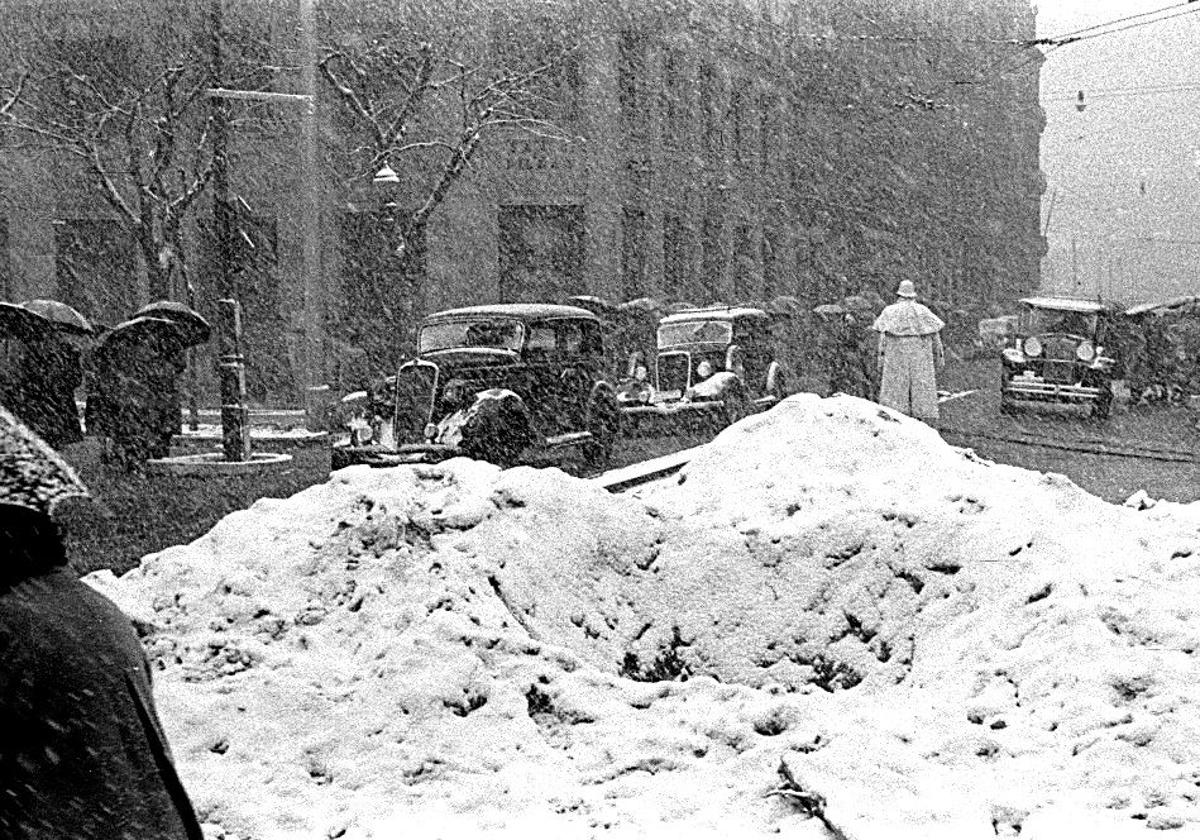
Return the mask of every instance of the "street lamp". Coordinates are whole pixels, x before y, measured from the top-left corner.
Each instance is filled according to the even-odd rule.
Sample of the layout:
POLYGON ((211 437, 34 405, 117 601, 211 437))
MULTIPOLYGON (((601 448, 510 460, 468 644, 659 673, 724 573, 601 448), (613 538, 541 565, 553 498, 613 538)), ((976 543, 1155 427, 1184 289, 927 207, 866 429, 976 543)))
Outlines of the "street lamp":
POLYGON ((385 162, 383 166, 376 172, 373 178, 373 184, 377 186, 394 185, 399 184, 400 179, 397 173, 385 162))
MULTIPOLYGON (((386 161, 373 177, 372 183, 386 200, 381 204, 384 212, 382 221, 388 228, 386 235, 390 238, 395 237, 397 221, 396 214, 398 205, 393 196, 393 190, 400 182, 400 178, 397 172, 386 161)), ((406 248, 406 243, 403 236, 399 236, 393 255, 397 257, 403 256, 406 248)))

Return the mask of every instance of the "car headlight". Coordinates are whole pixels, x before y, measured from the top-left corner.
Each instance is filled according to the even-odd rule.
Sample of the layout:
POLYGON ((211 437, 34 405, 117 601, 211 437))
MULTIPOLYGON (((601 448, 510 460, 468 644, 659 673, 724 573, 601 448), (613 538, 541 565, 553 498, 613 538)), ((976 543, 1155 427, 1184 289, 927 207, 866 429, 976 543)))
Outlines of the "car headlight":
POLYGON ((701 379, 706 379, 713 375, 713 365, 707 360, 702 360, 697 366, 696 370, 697 376, 701 379))
POLYGON ((360 417, 354 417, 349 421, 350 430, 351 444, 357 446, 365 445, 370 443, 374 437, 374 430, 371 424, 360 417))
POLYGON ((1087 363, 1092 361, 1096 354, 1096 348, 1090 341, 1084 340, 1076 347, 1076 357, 1079 361, 1087 363))
POLYGON ((1022 349, 1027 356, 1033 357, 1040 356, 1043 350, 1040 340, 1035 336, 1029 336, 1024 341, 1022 345, 1022 349))

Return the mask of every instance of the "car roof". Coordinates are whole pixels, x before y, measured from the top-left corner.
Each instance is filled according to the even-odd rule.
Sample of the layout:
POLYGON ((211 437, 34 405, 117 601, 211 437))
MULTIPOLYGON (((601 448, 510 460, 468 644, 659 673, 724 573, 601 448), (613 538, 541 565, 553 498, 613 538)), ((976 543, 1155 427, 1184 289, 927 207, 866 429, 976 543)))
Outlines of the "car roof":
POLYGON ((1036 308, 1052 309, 1084 313, 1110 312, 1120 308, 1111 302, 1093 299, 1085 299, 1056 296, 1023 297, 1020 302, 1036 308))
POLYGON ((761 319, 770 318, 764 310, 751 307, 708 307, 680 311, 667 316, 660 320, 660 324, 668 324, 704 320, 733 320, 742 318, 761 319))
POLYGON ((490 315, 525 320, 544 318, 565 317, 580 318, 595 321, 599 320, 595 314, 583 308, 565 305, 530 303, 504 303, 479 305, 446 310, 428 315, 425 320, 450 320, 490 315))

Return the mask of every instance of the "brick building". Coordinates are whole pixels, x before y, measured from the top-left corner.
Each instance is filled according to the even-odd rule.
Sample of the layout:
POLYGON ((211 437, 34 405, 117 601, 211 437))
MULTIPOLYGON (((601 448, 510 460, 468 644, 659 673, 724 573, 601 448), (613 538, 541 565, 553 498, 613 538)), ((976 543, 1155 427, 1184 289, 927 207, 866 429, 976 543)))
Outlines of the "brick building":
MULTIPOLYGON (((888 296, 899 278, 915 279, 926 296, 960 307, 1007 300, 1036 287, 1041 254, 1039 140, 1042 125, 1032 7, 1021 0, 788 2, 784 0, 481 2, 483 11, 464 23, 476 54, 501 54, 556 35, 569 19, 579 45, 548 81, 553 120, 575 139, 568 142, 515 132, 489 139, 431 220, 425 236, 426 275, 419 289, 365 282, 388 271, 378 220, 384 200, 404 206, 417 199, 430 173, 412 167, 389 194, 337 170, 335 154, 320 174, 320 294, 301 288, 304 231, 296 220, 296 197, 312 185, 296 165, 297 119, 284 108, 257 108, 258 120, 231 136, 233 190, 244 199, 244 294, 256 396, 276 402, 298 400, 304 384, 330 377, 340 341, 372 333, 398 337, 421 312, 470 303, 554 299, 585 293, 620 300, 646 295, 702 303, 794 295, 816 304, 870 287, 888 296), (326 371, 305 370, 304 337, 317 328, 326 336, 326 371)), ((55 183, 52 160, 6 166, 0 221, 0 272, 8 297, 60 296, 111 323, 148 295, 135 251, 99 201, 55 183)), ((236 25, 252 28, 283 57, 295 57, 295 0, 264 0, 241 11, 236 25)), ((315 111, 327 149, 353 142, 353 127, 326 86, 315 111)), ((129 45, 148 30, 122 24, 125 6, 96 7, 94 22, 107 15, 118 41, 129 45)), ((200 247, 193 262, 207 295, 212 267, 200 247)), ((204 224, 193 224, 190 236, 202 243, 204 224)), ((82 37, 98 38, 96 22, 82 37)))

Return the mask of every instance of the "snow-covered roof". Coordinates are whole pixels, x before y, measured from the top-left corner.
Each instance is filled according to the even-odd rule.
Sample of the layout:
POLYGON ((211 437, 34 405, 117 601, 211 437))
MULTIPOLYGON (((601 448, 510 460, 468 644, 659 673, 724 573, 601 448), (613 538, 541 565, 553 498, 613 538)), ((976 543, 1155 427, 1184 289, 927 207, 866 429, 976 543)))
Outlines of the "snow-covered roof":
POLYGON ((1023 297, 1019 302, 1037 308, 1053 309, 1085 313, 1092 313, 1112 311, 1118 308, 1111 302, 1093 299, 1084 299, 1054 296, 1023 297))
POLYGON ((528 303, 508 303, 506 304, 489 304, 458 308, 434 313, 428 316, 426 320, 439 320, 494 315, 525 320, 539 318, 566 317, 576 317, 597 320, 597 315, 580 307, 556 304, 528 303))
POLYGON ((751 307, 712 307, 687 310, 671 314, 661 319, 660 323, 665 324, 703 320, 731 320, 741 318, 768 318, 767 313, 763 310, 751 307))
POLYGON ((1186 295, 1163 301, 1157 301, 1144 303, 1133 306, 1126 310, 1126 314, 1131 316, 1144 314, 1155 311, 1167 311, 1173 309, 1179 309, 1200 303, 1200 296, 1192 295, 1186 295))

